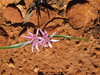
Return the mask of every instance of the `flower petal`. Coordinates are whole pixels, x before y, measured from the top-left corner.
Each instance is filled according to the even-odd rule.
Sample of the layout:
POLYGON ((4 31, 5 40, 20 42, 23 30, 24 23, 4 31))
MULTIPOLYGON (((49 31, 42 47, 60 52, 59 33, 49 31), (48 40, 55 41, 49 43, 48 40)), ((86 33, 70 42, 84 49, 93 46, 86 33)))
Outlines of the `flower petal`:
POLYGON ((36 37, 37 35, 38 37, 39 29, 38 27, 36 34, 36 37))
POLYGON ((31 49, 33 53, 34 50, 34 47, 32 45, 31 49))
POLYGON ((57 40, 51 39, 51 42, 58 42, 60 40, 57 40))
POLYGON ((50 39, 51 38, 57 33, 55 31, 54 33, 50 35, 50 39))
POLYGON ((44 32, 45 36, 48 36, 48 33, 45 29, 44 32))
POLYGON ((51 49, 52 47, 52 45, 49 41, 48 44, 51 49))
POLYGON ((29 32, 26 32, 32 37, 35 35, 33 33, 29 32))
POLYGON ((21 46, 23 47, 32 43, 32 41, 29 41, 27 42, 23 45, 21 46))
POLYGON ((41 29, 40 31, 43 36, 45 35, 43 31, 41 29))
POLYGON ((35 45, 37 46, 35 46, 38 51, 40 51, 38 47, 38 44, 35 45))
POLYGON ((32 39, 32 37, 24 36, 22 35, 20 36, 28 39, 32 39))
POLYGON ((37 37, 37 39, 41 40, 45 40, 44 39, 43 37, 37 37))

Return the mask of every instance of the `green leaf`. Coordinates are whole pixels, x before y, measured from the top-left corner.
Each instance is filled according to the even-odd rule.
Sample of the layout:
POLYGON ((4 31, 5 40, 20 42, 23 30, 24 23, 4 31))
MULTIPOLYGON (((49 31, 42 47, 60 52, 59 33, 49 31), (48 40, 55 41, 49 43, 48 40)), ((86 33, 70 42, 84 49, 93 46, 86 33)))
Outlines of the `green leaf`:
MULTIPOLYGON (((70 36, 60 35, 56 35, 52 38, 65 38, 72 39, 76 39, 80 40, 89 41, 89 40, 79 38, 70 36)), ((21 43, 9 46, 1 47, 0 48, 1 49, 9 49, 22 47, 23 44, 27 42, 22 42, 24 43, 21 43)))
POLYGON ((88 41, 90 40, 79 38, 70 36, 60 35, 55 35, 54 38, 65 38, 72 39, 76 39, 81 40, 88 41))
POLYGON ((1 47, 0 48, 1 49, 7 49, 18 48, 22 46, 25 42, 21 43, 9 46, 1 47))

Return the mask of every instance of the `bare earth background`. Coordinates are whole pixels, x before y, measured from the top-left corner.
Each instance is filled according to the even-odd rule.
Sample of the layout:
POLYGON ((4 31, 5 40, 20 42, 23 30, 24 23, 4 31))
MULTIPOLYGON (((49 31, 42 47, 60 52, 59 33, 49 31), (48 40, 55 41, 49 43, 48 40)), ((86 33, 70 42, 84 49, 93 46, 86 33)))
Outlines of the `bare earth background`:
MULTIPOLYGON (((26 11, 29 7, 33 0, 0 0, 0 46, 7 46, 12 45, 23 42, 27 40, 22 37, 20 37, 20 35, 24 35, 28 36, 27 31, 34 33, 38 27, 38 23, 40 27, 40 29, 44 28, 51 34, 55 31, 60 35, 64 35, 73 36, 90 40, 89 42, 72 39, 57 38, 55 38, 60 40, 60 41, 56 43, 52 43, 53 47, 53 48, 40 48, 41 51, 39 53, 35 48, 33 54, 31 51, 31 46, 32 45, 21 48, 9 49, 0 49, 0 75, 100 75, 100 0, 55 0, 54 4, 46 6, 40 6, 39 5, 40 9, 39 11, 35 10, 34 11, 33 15, 29 18, 27 22, 24 26, 22 24, 24 16, 25 18, 26 11), (41 17, 38 18, 38 16, 36 12, 40 12, 41 17)), ((48 2, 49 5, 52 2, 48 2)))

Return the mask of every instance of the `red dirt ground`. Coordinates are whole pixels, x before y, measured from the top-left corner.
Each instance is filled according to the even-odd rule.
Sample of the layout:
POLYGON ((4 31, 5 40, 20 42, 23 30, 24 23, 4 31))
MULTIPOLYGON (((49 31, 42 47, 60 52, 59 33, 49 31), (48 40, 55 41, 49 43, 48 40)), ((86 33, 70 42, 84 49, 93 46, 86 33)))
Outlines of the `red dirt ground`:
MULTIPOLYGON (((22 25, 23 19, 25 16, 26 11, 29 7, 33 0, 9 0, 11 1, 5 0, 1 0, 0 3, 0 46, 7 46, 12 45, 26 41, 27 39, 24 38, 19 35, 27 35, 28 37, 27 31, 34 33, 38 26, 42 29, 44 28, 51 34, 55 31, 60 35, 64 35, 73 36, 90 40, 91 41, 82 41, 73 39, 57 38, 55 38, 60 40, 60 41, 56 43, 52 43, 53 47, 53 48, 40 48, 41 51, 38 52, 35 48, 33 53, 32 51, 31 53, 31 46, 32 45, 19 48, 11 49, 0 49, 0 75, 100 75, 100 0, 54 0, 54 4, 50 5, 50 7, 44 6, 46 7, 40 6, 38 7, 40 7, 39 11, 35 10, 34 11, 33 15, 30 17, 25 25, 22 25), (38 17, 37 13, 35 12, 40 12, 41 17, 38 17), (44 10, 42 12, 41 8, 42 9, 44 10)), ((52 2, 48 2, 49 5, 52 2)))

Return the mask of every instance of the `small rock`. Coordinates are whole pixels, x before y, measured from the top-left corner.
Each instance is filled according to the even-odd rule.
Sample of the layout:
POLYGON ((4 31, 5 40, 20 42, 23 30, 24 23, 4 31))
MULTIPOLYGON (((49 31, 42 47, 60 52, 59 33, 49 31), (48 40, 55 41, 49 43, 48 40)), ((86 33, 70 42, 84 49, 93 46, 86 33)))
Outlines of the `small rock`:
POLYGON ((69 10, 67 14, 69 21, 73 28, 75 28, 75 29, 83 27, 88 26, 88 23, 93 22, 97 17, 97 16, 93 11, 89 4, 87 3, 83 4, 77 4, 72 6, 70 10, 69 10))
POLYGON ((9 4, 17 3, 21 1, 22 0, 0 0, 0 5, 5 6, 7 6, 9 4))
POLYGON ((75 4, 68 8, 66 8, 70 10, 67 10, 67 16, 69 20, 69 22, 72 28, 69 29, 69 34, 73 36, 77 36, 75 37, 81 36, 84 32, 85 31, 89 30, 88 29, 93 27, 94 22, 97 17, 97 15, 94 11, 92 7, 87 3, 82 3, 84 4, 80 3, 76 3, 78 4, 75 4), (72 30, 74 31, 71 31, 72 30))
POLYGON ((37 73, 38 73, 39 69, 38 67, 35 67, 34 72, 37 73))
POLYGON ((14 64, 13 63, 9 63, 8 66, 14 68, 15 68, 14 64))
POLYGON ((20 13, 17 8, 9 7, 8 7, 4 9, 2 13, 3 13, 3 15, 6 20, 7 21, 11 21, 11 23, 18 23, 23 22, 23 19, 20 13))

